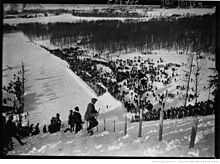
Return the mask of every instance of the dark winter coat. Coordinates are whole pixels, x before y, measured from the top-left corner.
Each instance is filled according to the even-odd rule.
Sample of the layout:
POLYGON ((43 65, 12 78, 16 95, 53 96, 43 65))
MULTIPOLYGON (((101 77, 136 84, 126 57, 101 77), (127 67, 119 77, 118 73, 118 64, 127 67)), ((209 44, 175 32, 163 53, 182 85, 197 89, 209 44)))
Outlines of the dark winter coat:
POLYGON ((62 122, 59 117, 56 117, 55 120, 55 127, 56 131, 60 131, 61 126, 61 122, 62 122))
POLYGON ((74 117, 72 112, 69 116, 68 121, 69 126, 70 125, 74 125, 74 117))
POLYGON ((85 119, 86 121, 90 120, 90 119, 95 117, 98 113, 95 109, 95 108, 94 104, 90 103, 89 103, 87 107, 87 110, 85 114, 85 119))
POLYGON ((73 118, 74 123, 81 124, 82 122, 81 114, 79 112, 75 111, 73 113, 72 119, 73 118))
POLYGON ((17 129, 16 125, 13 121, 9 120, 8 120, 6 125, 7 129, 7 130, 9 137, 15 136, 17 133, 17 129))

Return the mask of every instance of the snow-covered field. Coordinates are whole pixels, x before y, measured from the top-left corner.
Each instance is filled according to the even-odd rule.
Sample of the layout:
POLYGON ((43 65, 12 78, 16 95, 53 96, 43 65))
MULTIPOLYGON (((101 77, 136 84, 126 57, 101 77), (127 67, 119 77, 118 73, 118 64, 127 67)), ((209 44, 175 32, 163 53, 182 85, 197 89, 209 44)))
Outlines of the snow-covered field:
POLYGON ((16 149, 8 153, 11 155, 41 155, 82 156, 135 156, 156 157, 160 156, 175 157, 214 157, 215 139, 214 141, 215 127, 214 123, 215 117, 212 115, 204 117, 199 117, 198 131, 195 142, 195 147, 189 150, 189 143, 193 118, 191 117, 178 120, 164 120, 163 139, 160 143, 158 140, 158 127, 159 121, 151 121, 143 123, 143 131, 141 139, 138 136, 138 123, 128 123, 128 130, 127 135, 124 136, 124 121, 120 122, 116 121, 116 132, 113 131, 113 120, 106 120, 106 131, 103 130, 103 123, 101 119, 98 127, 98 131, 92 136, 87 136, 84 130, 79 134, 75 135, 69 132, 66 133, 60 132, 52 134, 42 134, 25 139, 27 143, 25 146, 21 146, 15 141, 16 149))
POLYGON ((15 25, 21 23, 32 23, 36 22, 41 23, 46 23, 65 22, 69 22, 71 23, 83 21, 89 21, 108 20, 117 20, 124 21, 129 20, 144 21, 148 21, 153 18, 169 17, 173 15, 179 15, 184 16, 191 15, 189 16, 202 15, 211 14, 215 13, 215 8, 193 8, 191 9, 153 9, 152 11, 148 11, 146 14, 143 10, 142 13, 143 11, 142 15, 145 17, 136 17, 138 18, 132 17, 88 17, 74 16, 70 14, 53 15, 51 16, 46 17, 28 18, 17 18, 7 19, 3 19, 3 23, 6 24, 15 25))
MULTIPOLYGON (((56 113, 60 113, 62 120, 66 121, 68 118, 69 110, 74 108, 77 104, 79 106, 80 112, 84 115, 87 105, 92 97, 96 97, 94 91, 83 81, 70 70, 67 63, 59 58, 49 53, 45 50, 31 42, 21 33, 11 33, 9 34, 4 34, 3 47, 3 69, 6 68, 6 65, 13 67, 19 67, 22 61, 24 62, 25 70, 25 111, 28 111, 30 115, 29 114, 30 123, 35 123, 39 122, 41 125, 48 124, 52 116, 55 116, 56 113)), ((111 110, 121 105, 118 101, 117 101, 110 95, 106 93, 103 97, 100 97, 100 101, 97 105, 97 108, 100 108, 100 113, 104 112, 107 104, 110 108, 107 110, 111 110)), ((3 73, 3 85, 12 77, 8 76, 8 71, 3 73)))

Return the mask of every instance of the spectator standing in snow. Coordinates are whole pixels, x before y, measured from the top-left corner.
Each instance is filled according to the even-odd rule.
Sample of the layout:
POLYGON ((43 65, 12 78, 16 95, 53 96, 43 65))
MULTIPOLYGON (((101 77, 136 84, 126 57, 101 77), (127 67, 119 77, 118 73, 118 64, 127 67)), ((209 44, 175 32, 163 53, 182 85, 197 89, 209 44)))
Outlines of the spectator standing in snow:
POLYGON ((74 129, 74 121, 73 114, 73 110, 70 110, 70 113, 68 119, 68 123, 70 127, 70 131, 71 133, 74 129))
POLYGON ((61 122, 60 115, 61 114, 57 113, 55 118, 56 128, 55 127, 56 131, 60 131, 61 126, 61 122))
POLYGON ((40 123, 37 123, 34 129, 33 134, 34 135, 36 135, 40 133, 39 124, 40 123))
POLYGON ((82 128, 82 122, 83 124, 82 120, 81 115, 79 112, 79 107, 77 106, 76 105, 75 110, 73 113, 73 124, 75 128, 75 134, 79 133, 77 132, 80 131, 82 128))
POLYGON ((8 140, 7 133, 5 133, 7 129, 6 128, 6 118, 2 115, 4 114, 0 113, 0 139, 1 137, 0 144, 0 156, 6 155, 5 154, 4 148, 7 147, 7 142, 8 140))
POLYGON ((47 133, 47 128, 45 124, 43 128, 43 133, 47 133))
POLYGON ((55 128, 54 124, 55 126, 54 118, 53 116, 48 127, 48 131, 51 133, 54 133, 55 132, 55 128))
POLYGON ((9 116, 9 119, 6 124, 8 134, 9 138, 9 141, 11 145, 12 143, 12 137, 13 137, 22 145, 24 145, 24 143, 23 143, 18 135, 18 131, 16 125, 13 121, 13 115, 9 116))
POLYGON ((91 135, 93 135, 93 131, 92 128, 96 127, 98 125, 98 121, 96 119, 96 115, 97 117, 98 113, 95 108, 95 104, 97 101, 97 99, 96 98, 92 98, 90 103, 88 104, 86 113, 85 114, 85 120, 88 121, 89 125, 87 129, 88 133, 91 135))

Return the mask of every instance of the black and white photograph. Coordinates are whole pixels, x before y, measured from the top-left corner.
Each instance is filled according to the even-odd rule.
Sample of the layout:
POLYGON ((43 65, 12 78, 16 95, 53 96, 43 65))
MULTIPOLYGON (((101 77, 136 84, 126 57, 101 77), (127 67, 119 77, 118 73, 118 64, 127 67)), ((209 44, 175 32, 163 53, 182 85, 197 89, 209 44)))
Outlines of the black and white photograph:
POLYGON ((216 152, 216 114, 216 107, 219 84, 219 74, 216 63, 217 15, 217 8, 215 3, 202 1, 176 0, 159 0, 155 1, 133 0, 105 0, 101 3, 91 4, 79 1, 79 3, 31 3, 31 1, 19 3, 10 3, 2 2, 2 100, 0 112, 0 157, 7 157, 50 157, 141 157, 216 158, 216 152))

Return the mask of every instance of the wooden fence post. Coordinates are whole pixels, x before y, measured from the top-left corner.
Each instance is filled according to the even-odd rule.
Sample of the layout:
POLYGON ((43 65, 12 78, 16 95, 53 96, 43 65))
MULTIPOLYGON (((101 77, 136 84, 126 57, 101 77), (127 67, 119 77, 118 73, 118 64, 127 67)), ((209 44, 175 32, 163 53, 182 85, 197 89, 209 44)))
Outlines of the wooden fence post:
POLYGON ((163 110, 161 110, 160 113, 160 117, 159 130, 159 141, 162 141, 163 127, 163 110))
POLYGON ((190 143, 189 148, 193 148, 195 143, 195 141, 197 130, 198 122, 198 118, 196 117, 193 121, 192 129, 191 132, 190 143))
POLYGON ((104 118, 104 132, 106 129, 106 122, 104 118))
POLYGON ((140 113, 139 120, 140 118, 139 123, 139 132, 138 137, 142 137, 142 113, 143 115, 142 111, 143 111, 141 107, 140 109, 140 113))
POLYGON ((127 114, 125 114, 125 122, 124 131, 124 135, 127 135, 127 114))
POLYGON ((168 95, 168 90, 166 90, 164 99, 162 101, 162 108, 160 112, 160 116, 159 129, 159 141, 162 141, 163 129, 163 121, 164 113, 163 112, 165 108, 166 102, 168 95))
POLYGON ((115 133, 115 119, 113 122, 113 130, 115 133))
POLYGON ((24 111, 24 92, 25 94, 24 82, 25 78, 24 77, 24 64, 22 60, 22 114, 24 111))

